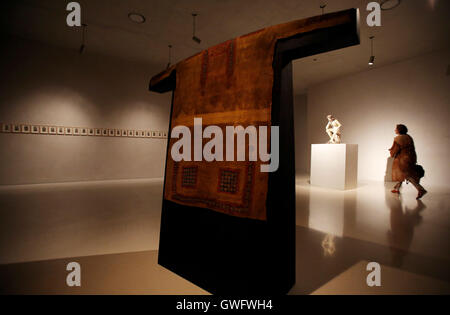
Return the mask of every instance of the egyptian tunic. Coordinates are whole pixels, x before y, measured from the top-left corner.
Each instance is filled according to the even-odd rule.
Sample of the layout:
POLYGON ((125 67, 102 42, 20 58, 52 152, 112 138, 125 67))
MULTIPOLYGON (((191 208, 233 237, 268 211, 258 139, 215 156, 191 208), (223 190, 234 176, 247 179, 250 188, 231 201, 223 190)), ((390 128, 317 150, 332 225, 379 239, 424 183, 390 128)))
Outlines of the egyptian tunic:
MULTIPOLYGON (((204 127, 215 125, 221 128, 224 135, 226 126, 254 126, 258 129, 262 126, 267 126, 270 132, 274 72, 273 65, 276 44, 278 40, 336 25, 348 23, 353 17, 337 13, 329 15, 326 19, 320 16, 269 27, 228 41, 205 50, 173 66, 152 78, 150 85, 151 89, 176 72, 176 86, 174 91, 171 124, 172 128, 179 126, 187 126, 193 135, 193 126, 194 118, 201 118, 204 127)), ((268 188, 268 174, 260 171, 261 161, 215 161, 206 163, 201 161, 174 161, 169 154, 167 160, 164 199, 183 205, 205 208, 235 216, 260 220, 266 220, 266 203, 268 188)), ((169 142, 169 152, 177 139, 171 138, 169 142)), ((267 140, 270 147, 270 133, 267 140)), ((246 153, 250 150, 246 144, 246 153)), ((203 144, 208 141, 204 139, 203 144)))

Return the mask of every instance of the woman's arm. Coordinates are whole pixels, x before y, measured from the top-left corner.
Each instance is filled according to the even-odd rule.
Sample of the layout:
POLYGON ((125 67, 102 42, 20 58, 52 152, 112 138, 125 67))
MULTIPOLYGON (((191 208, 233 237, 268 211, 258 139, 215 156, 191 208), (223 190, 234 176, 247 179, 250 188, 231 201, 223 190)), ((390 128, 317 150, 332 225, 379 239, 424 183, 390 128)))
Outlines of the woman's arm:
POLYGON ((389 149, 391 157, 395 157, 394 158, 398 155, 400 151, 400 147, 398 143, 394 141, 394 142, 391 148, 389 149))

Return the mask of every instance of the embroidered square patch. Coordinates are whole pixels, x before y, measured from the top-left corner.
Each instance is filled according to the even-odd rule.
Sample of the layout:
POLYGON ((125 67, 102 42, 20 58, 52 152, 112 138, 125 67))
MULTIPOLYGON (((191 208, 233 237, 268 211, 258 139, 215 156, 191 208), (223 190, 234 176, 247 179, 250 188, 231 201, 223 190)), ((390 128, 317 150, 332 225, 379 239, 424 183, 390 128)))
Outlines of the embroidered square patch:
POLYGON ((219 184, 218 191, 221 192, 236 194, 238 190, 238 183, 239 171, 222 169, 220 172, 219 184))
POLYGON ((182 172, 182 186, 185 187, 195 187, 197 182, 197 167, 183 167, 182 172))

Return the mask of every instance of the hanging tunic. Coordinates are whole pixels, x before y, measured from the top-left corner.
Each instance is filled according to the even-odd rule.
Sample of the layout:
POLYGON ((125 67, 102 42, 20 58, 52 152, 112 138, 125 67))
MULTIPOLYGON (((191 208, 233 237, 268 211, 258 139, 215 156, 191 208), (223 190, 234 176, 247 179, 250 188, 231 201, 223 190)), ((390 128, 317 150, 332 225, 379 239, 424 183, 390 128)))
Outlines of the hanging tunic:
MULTIPOLYGON (((225 126, 255 126, 259 131, 259 126, 266 126, 270 132, 274 73, 273 64, 276 45, 278 40, 351 22, 353 14, 336 13, 287 23, 263 29, 228 41, 210 48, 182 61, 152 78, 149 89, 158 91, 158 84, 172 75, 174 70, 176 75, 176 85, 173 97, 171 123, 172 129, 180 125, 188 127, 193 135, 194 118, 202 118, 203 128, 213 125, 221 127, 225 142, 225 126)), ((167 160, 164 199, 183 205, 205 208, 235 216, 260 220, 266 220, 266 204, 268 189, 268 174, 260 171, 261 164, 269 164, 258 160, 254 162, 248 161, 248 138, 246 142, 246 162, 218 161, 209 162, 201 161, 187 161, 175 162, 170 155, 172 145, 180 139, 170 139, 167 160)), ((268 139, 268 150, 270 153, 270 133, 268 139)), ((225 160, 226 150, 224 145, 223 151, 225 160)), ((203 146, 210 140, 203 140, 203 146)))

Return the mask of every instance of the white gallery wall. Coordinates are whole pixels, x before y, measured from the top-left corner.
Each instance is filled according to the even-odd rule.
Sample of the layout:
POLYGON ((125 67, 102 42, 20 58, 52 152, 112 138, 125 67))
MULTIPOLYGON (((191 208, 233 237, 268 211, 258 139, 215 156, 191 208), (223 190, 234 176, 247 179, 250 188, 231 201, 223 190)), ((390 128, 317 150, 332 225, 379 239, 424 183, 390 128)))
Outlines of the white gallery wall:
MULTIPOLYGON (((160 95, 148 92, 148 84, 151 77, 161 69, 151 69, 147 66, 109 57, 86 54, 80 55, 76 49, 57 48, 30 41, 7 38, 1 53, 0 64, 2 71, 0 93, 0 123, 17 123, 96 128, 125 129, 167 131, 169 119, 171 94, 160 95)), ((158 178, 163 176, 167 141, 162 139, 98 137, 83 137, 52 135, 10 134, 0 133, 0 185, 6 185, 139 178, 158 178)))
POLYGON ((419 164, 423 165, 426 171, 425 185, 450 186, 450 165, 449 161, 450 151, 450 78, 449 73, 450 49, 429 54, 331 81, 323 83, 308 89, 307 97, 308 151, 307 156, 310 156, 310 145, 314 143, 326 143, 328 138, 325 132, 326 114, 334 114, 343 125, 342 133, 344 143, 359 144, 359 180, 368 180, 383 181, 386 171, 387 159, 389 155, 388 150, 393 143, 395 125, 401 123, 406 125, 415 141, 419 164))
POLYGON ((295 157, 296 173, 296 177, 299 177, 305 174, 309 173, 309 155, 305 154, 308 150, 308 138, 307 134, 308 130, 307 105, 307 98, 306 94, 298 94, 294 96, 294 127, 295 149, 295 157))

